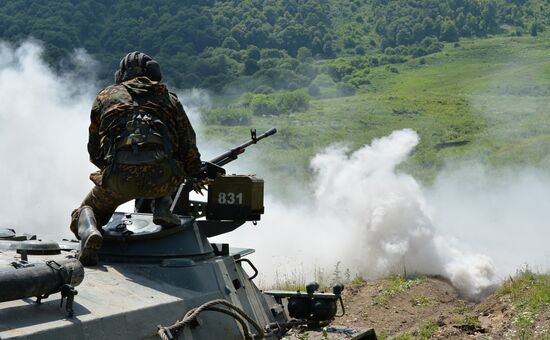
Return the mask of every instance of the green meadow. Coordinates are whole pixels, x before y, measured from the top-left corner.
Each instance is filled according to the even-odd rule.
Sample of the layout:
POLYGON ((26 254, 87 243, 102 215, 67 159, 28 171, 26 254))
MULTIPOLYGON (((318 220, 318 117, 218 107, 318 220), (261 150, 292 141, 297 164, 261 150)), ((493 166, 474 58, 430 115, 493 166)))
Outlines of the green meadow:
POLYGON ((336 143, 344 143, 355 149, 399 129, 410 128, 418 132, 421 142, 409 160, 402 167, 422 181, 430 182, 446 163, 456 161, 475 161, 492 167, 533 165, 540 166, 548 161, 547 154, 550 149, 550 37, 504 37, 469 40, 461 40, 459 44, 448 44, 442 52, 425 57, 412 59, 405 63, 371 68, 369 75, 370 84, 363 87, 353 96, 312 99, 306 111, 275 116, 253 116, 249 126, 233 126, 207 125, 207 137, 224 141, 229 145, 245 139, 251 126, 260 131, 275 126, 280 132, 260 145, 262 162, 280 176, 292 176, 299 179, 307 179, 310 175, 308 169, 309 159, 329 145, 336 143))

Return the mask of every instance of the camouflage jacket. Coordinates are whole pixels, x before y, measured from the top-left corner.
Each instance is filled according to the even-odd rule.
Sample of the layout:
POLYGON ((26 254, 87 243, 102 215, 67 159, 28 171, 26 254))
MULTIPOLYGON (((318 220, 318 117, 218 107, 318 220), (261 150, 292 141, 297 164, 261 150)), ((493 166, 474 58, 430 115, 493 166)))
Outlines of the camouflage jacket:
POLYGON ((200 154, 196 146, 196 135, 184 110, 176 95, 168 91, 165 85, 152 81, 145 77, 140 77, 115 85, 111 85, 99 92, 93 104, 89 129, 88 151, 90 156, 90 161, 101 169, 105 169, 109 164, 105 157, 108 151, 108 127, 121 117, 127 115, 128 110, 134 110, 134 101, 139 104, 140 109, 154 113, 156 117, 169 126, 171 131, 175 131, 175 136, 170 136, 174 141, 174 149, 173 158, 183 163, 184 169, 187 175, 196 174, 200 169, 200 154))

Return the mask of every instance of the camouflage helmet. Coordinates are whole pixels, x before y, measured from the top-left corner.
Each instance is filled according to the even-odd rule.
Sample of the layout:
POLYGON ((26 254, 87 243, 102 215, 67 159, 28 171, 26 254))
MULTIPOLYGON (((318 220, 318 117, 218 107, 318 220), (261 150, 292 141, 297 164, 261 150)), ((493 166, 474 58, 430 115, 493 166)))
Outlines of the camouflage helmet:
POLYGON ((141 76, 145 76, 154 81, 160 81, 162 77, 159 64, 153 59, 145 53, 136 51, 129 53, 120 60, 120 68, 115 73, 115 83, 119 84, 125 81, 141 76))

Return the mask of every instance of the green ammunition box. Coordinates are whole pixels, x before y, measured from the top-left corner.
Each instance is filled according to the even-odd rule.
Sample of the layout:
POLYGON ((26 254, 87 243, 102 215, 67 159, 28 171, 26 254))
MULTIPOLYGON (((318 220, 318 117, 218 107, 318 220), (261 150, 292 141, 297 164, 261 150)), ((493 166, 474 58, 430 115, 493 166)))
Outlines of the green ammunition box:
POLYGON ((263 198, 264 192, 264 183, 263 179, 253 176, 235 175, 220 175, 209 185, 208 194, 208 201, 206 211, 206 218, 212 220, 238 220, 257 221, 264 212, 263 198))

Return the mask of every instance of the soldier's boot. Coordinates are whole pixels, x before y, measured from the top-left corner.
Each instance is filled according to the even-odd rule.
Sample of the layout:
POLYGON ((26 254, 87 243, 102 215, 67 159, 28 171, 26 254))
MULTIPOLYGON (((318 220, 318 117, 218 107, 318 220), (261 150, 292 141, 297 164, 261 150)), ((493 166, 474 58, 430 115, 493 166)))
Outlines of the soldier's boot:
POLYGON ((81 208, 78 220, 78 235, 80 239, 80 251, 78 257, 79 261, 85 266, 95 266, 98 262, 98 257, 97 253, 102 245, 103 239, 101 233, 98 231, 95 217, 92 208, 85 206, 81 208))
POLYGON ((174 214, 170 210, 170 205, 172 204, 172 200, 170 196, 167 196, 155 199, 154 205, 153 218, 153 223, 167 227, 172 227, 179 226, 181 223, 180 219, 174 214))

